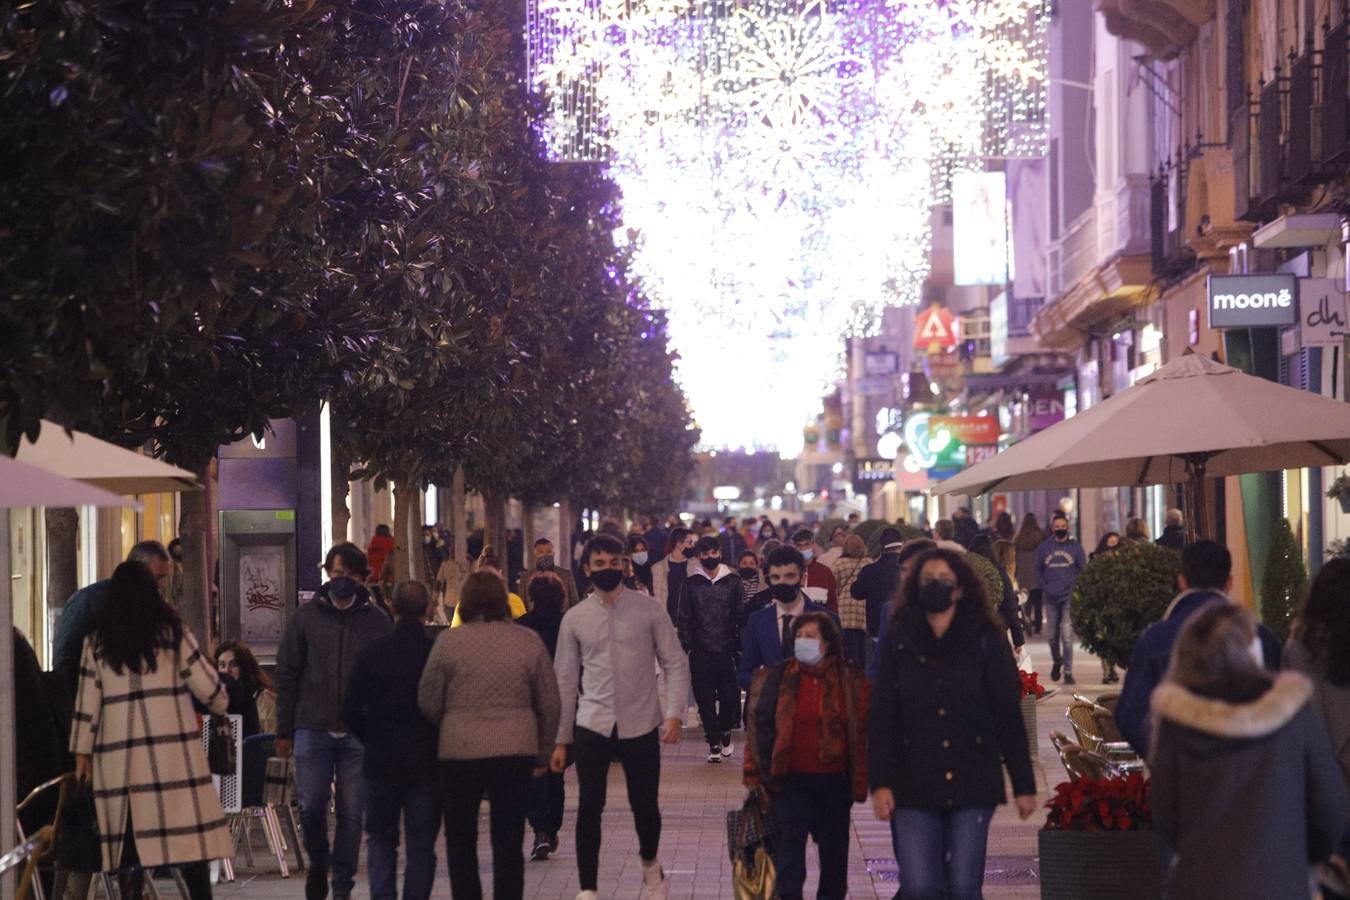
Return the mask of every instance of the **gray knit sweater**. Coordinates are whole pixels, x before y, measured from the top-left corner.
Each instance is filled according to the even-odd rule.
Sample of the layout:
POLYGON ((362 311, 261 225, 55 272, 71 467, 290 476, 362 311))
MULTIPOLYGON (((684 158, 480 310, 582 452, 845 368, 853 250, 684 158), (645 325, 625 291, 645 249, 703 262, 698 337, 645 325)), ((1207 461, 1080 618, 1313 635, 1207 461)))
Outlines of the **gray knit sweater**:
POLYGON ((546 647, 535 632, 511 622, 474 622, 443 632, 434 645, 418 686, 418 705, 424 715, 439 727, 438 759, 465 760, 509 756, 530 756, 543 766, 553 750, 559 719, 559 694, 554 670, 546 647))

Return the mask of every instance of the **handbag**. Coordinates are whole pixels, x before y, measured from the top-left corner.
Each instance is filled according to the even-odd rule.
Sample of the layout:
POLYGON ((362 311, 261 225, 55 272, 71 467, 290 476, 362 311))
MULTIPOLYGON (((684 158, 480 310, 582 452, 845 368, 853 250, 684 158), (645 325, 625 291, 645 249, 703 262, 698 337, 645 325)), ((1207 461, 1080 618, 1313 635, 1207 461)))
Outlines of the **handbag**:
POLYGON ((776 870, 771 855, 761 842, 748 857, 737 858, 733 867, 733 895, 736 900, 773 900, 777 897, 776 884, 776 870))
POLYGON ((224 776, 237 774, 237 756, 234 738, 229 717, 222 715, 211 715, 209 720, 208 743, 207 753, 209 770, 213 775, 224 776))
POLYGON ((727 813, 728 848, 730 858, 733 863, 751 856, 756 847, 769 845, 773 837, 772 821, 768 811, 767 795, 762 787, 750 789, 740 809, 732 810, 727 813))
POLYGON ((57 863, 61 868, 69 871, 87 873, 103 871, 102 847, 95 803, 91 782, 77 780, 71 787, 65 803, 62 807, 56 841, 55 852, 57 863))

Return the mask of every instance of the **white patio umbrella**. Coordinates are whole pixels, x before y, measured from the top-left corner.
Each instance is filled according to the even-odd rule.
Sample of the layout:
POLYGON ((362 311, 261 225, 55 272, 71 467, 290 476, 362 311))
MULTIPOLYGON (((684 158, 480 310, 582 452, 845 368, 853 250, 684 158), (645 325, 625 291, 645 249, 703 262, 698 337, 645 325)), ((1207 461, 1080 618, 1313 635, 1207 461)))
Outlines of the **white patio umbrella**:
MULTIPOLYGON (((935 493, 977 495, 997 490, 1023 490, 1187 483, 1197 489, 1204 477, 1342 464, 1350 460, 1350 404, 1248 375, 1200 355, 1189 354, 1167 364, 1124 391, 1083 412, 1054 425, 939 484, 935 493)), ((1201 533, 1210 533, 1206 526, 1202 491, 1196 490, 1194 524, 1201 533)))
POLYGON ((16 456, 17 460, 66 477, 122 494, 177 492, 194 489, 197 485, 195 476, 190 472, 145 455, 128 450, 79 431, 68 432, 60 425, 43 419, 37 441, 24 440, 16 456))
POLYGON ((41 506, 60 507, 98 506, 139 508, 140 504, 100 488, 68 479, 41 468, 0 455, 0 853, 9 850, 15 843, 15 734, 14 703, 13 614, 10 571, 10 545, 9 509, 41 506))

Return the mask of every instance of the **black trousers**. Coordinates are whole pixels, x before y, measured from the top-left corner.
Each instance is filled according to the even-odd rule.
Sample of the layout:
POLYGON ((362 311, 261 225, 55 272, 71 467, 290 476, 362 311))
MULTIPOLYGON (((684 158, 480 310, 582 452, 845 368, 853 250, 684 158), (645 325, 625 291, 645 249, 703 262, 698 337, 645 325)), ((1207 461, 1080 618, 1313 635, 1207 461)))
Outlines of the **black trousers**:
MULTIPOLYGON (((145 873, 141 866, 139 855, 136 846, 130 813, 128 811, 127 826, 123 839, 121 858, 119 862, 119 890, 124 900, 139 900, 143 895, 145 873)), ((177 865, 192 900, 212 900, 209 861, 196 861, 177 865)))
POLYGON ((730 652, 720 653, 694 649, 690 654, 691 679, 695 699, 708 745, 721 745, 721 736, 740 726, 740 692, 734 655, 730 652))
POLYGON ((533 779, 530 790, 530 798, 527 819, 533 831, 552 836, 556 835, 562 827, 565 802, 565 785, 563 775, 550 771, 533 779))
POLYGON ((522 847, 534 762, 531 757, 507 756, 470 760, 440 761, 442 803, 445 819, 446 847, 452 895, 457 900, 478 900, 483 896, 477 857, 478 818, 481 802, 485 795, 490 805, 490 828, 493 857, 493 900, 522 900, 524 885, 524 857, 522 847))
POLYGON ((657 729, 636 738, 622 740, 617 737, 617 730, 608 737, 579 726, 575 729, 574 749, 579 788, 579 799, 576 836, 580 890, 597 890, 602 816, 606 801, 608 769, 613 761, 618 761, 624 770, 630 808, 633 813, 641 861, 653 862, 658 854, 662 823, 658 800, 661 756, 657 729))
POLYGON ((1028 604, 1032 626, 1038 636, 1042 631, 1044 623, 1043 604, 1043 589, 1037 588, 1028 591, 1028 604))
POLYGON ((847 870, 851 808, 853 803, 848 775, 793 774, 781 779, 778 790, 770 793, 770 810, 776 834, 773 856, 777 874, 777 885, 781 900, 800 900, 806 876, 806 845, 808 836, 814 840, 818 849, 820 875, 817 896, 818 900, 843 900, 847 894, 847 870))

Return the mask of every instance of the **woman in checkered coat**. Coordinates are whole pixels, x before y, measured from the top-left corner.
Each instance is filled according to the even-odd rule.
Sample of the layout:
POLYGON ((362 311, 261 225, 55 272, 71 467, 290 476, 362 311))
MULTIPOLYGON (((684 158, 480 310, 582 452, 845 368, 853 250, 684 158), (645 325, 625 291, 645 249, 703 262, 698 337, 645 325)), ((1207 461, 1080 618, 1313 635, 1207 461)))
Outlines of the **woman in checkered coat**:
POLYGON ((141 563, 120 564, 113 574, 107 602, 92 633, 83 645, 80 682, 70 741, 79 778, 92 781, 105 871, 130 870, 123 878, 123 900, 141 897, 140 867, 181 866, 193 900, 211 897, 207 860, 231 856, 233 851, 221 807, 207 764, 193 697, 214 713, 225 713, 228 696, 215 670, 172 608, 164 601, 149 570, 141 563))

